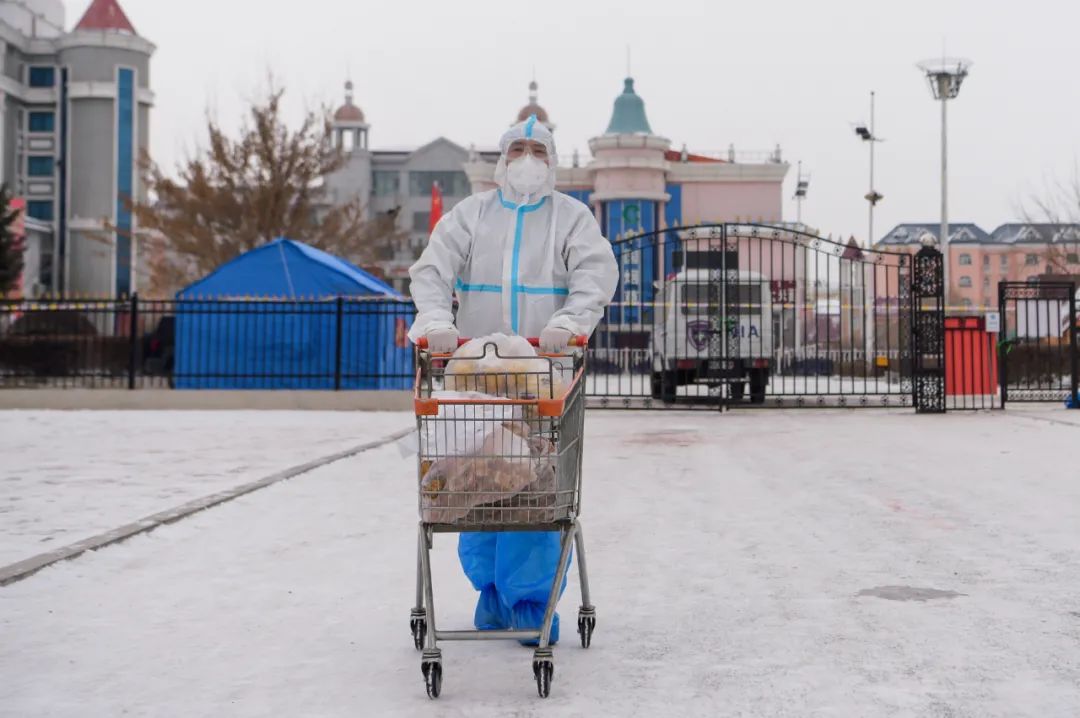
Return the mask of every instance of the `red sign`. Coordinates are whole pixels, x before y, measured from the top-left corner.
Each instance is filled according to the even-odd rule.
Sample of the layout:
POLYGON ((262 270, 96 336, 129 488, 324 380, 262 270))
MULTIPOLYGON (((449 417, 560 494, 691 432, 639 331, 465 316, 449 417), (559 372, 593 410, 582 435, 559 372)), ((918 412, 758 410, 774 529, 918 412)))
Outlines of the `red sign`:
POLYGON ((793 280, 773 280, 770 283, 773 304, 795 304, 795 296, 796 282, 793 280))
POLYGON ((431 200, 431 204, 429 220, 429 234, 432 232, 442 216, 443 205, 441 189, 436 181, 432 187, 431 200))

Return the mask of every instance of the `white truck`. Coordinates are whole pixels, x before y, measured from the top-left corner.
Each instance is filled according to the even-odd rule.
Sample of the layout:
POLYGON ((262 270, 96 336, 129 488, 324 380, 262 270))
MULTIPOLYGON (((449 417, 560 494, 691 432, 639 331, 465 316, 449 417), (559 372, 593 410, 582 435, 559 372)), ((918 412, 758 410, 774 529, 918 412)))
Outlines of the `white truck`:
POLYGON ((731 399, 742 400, 749 386, 749 402, 759 404, 764 403, 773 354, 773 322, 770 284, 768 279, 755 271, 739 270, 736 283, 726 283, 706 269, 684 269, 658 287, 650 349, 653 359, 651 386, 653 398, 673 403, 680 386, 731 384, 731 399), (710 343, 717 330, 726 324, 727 338, 718 337, 718 346, 711 347, 710 343))

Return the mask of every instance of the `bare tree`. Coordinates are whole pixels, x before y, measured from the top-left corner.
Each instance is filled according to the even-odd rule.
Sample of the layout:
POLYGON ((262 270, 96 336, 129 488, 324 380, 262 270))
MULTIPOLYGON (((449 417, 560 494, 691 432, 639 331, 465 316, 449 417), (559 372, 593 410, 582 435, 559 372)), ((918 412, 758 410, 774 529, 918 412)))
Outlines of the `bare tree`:
POLYGON ((173 179, 148 157, 142 157, 141 167, 150 200, 130 203, 140 229, 143 250, 149 253, 152 288, 158 291, 176 288, 210 272, 236 256, 281 236, 301 241, 369 267, 383 246, 392 244, 403 236, 391 215, 368 219, 359 196, 337 206, 330 205, 324 189, 324 177, 342 167, 345 157, 333 144, 328 112, 308 112, 299 126, 291 130, 282 115, 283 90, 271 87, 263 99, 252 102, 236 138, 231 138, 216 120, 207 119, 208 143, 179 165, 173 179))
POLYGON ((1046 263, 1047 273, 1065 275, 1080 274, 1080 204, 1080 163, 1076 163, 1068 180, 1057 179, 1047 182, 1042 192, 1031 196, 1021 212, 1025 222, 1031 225, 1048 241, 1041 254, 1046 263))

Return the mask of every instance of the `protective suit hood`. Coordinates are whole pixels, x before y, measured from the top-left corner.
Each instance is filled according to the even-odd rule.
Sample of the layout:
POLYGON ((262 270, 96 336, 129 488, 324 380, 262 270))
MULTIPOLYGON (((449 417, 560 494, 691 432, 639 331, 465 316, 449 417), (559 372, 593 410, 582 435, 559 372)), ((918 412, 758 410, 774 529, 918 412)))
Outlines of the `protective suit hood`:
POLYGON ((494 179, 506 199, 514 203, 533 202, 554 192, 558 162, 554 138, 548 128, 538 121, 536 115, 531 115, 527 120, 515 124, 504 133, 500 140, 500 157, 496 165, 494 179), (548 176, 542 188, 538 191, 526 196, 513 188, 507 179, 507 152, 514 141, 522 139, 538 142, 544 145, 548 152, 548 176))

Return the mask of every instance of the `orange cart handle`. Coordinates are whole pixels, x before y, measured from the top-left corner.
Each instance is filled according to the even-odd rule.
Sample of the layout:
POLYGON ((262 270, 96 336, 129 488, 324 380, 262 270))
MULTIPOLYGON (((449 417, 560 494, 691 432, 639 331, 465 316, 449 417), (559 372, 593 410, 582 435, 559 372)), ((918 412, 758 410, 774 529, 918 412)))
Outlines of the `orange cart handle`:
MULTIPOLYGON (((582 348, 587 347, 589 338, 587 335, 572 336, 567 345, 582 348)), ((416 344, 419 349, 426 350, 428 346, 428 341, 426 337, 421 337, 416 344)), ((534 347, 539 347, 541 340, 537 337, 530 337, 525 339, 534 347)), ((471 340, 471 338, 459 337, 458 342, 458 347, 462 346, 471 340)))

